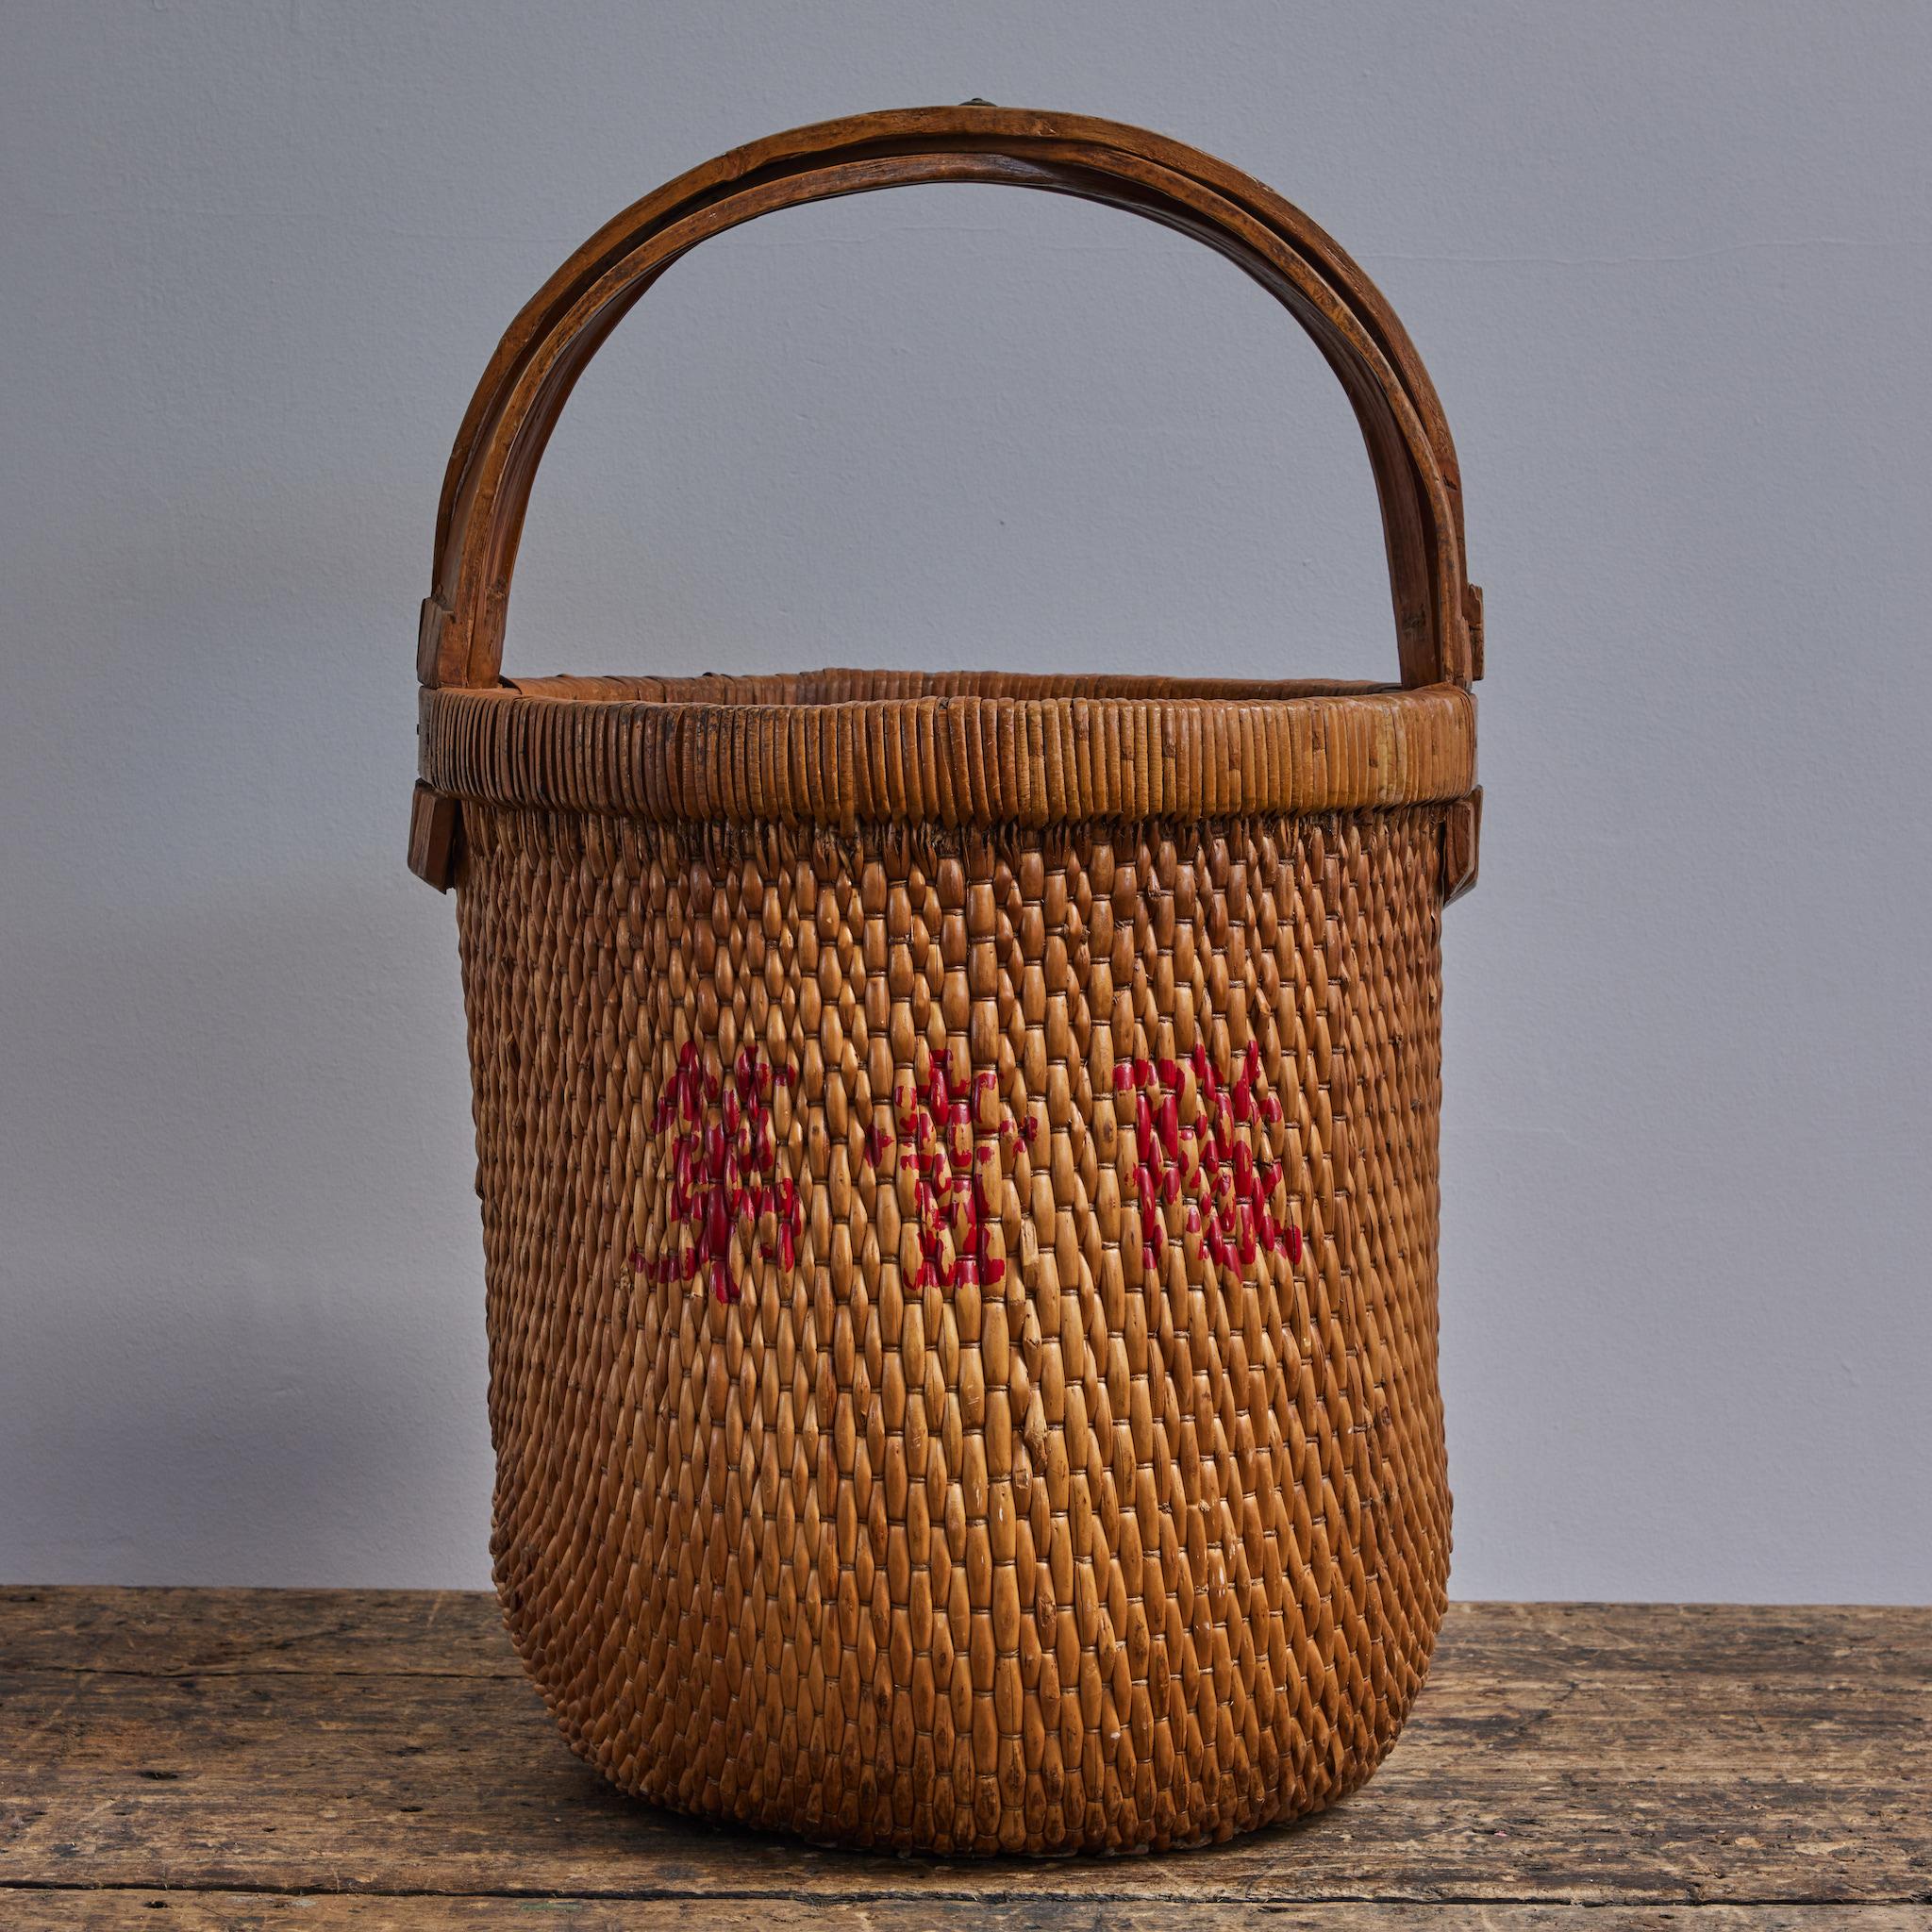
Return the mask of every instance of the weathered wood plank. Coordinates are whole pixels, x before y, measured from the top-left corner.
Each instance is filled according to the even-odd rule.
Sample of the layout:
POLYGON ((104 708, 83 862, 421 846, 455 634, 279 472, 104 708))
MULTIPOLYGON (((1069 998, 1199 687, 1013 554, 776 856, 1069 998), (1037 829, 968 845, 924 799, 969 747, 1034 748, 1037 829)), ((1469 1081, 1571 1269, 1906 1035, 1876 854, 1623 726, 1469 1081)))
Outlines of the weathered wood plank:
POLYGON ((0 1587, 0 1670, 114 1671, 149 1674, 197 1675, 291 1673, 523 1676, 492 1594, 486 1592, 220 1589, 0 1587))
MULTIPOLYGON (((523 1899, 378 1895, 40 1890, 0 1894, 0 1907, 16 1932, 690 1932, 693 1909, 688 1900, 523 1899)), ((1913 1906, 1584 1907, 1580 1906, 1368 1904, 1352 1902, 1268 1907, 1266 1932, 1924 1932, 1925 1911, 1913 1906)), ((1091 1901, 1038 1896, 1027 1900, 933 1905, 899 1900, 833 1903, 779 1900, 707 1902, 700 1922, 705 1932, 1171 1932, 1177 1923, 1173 1906, 1113 1903, 1099 1919, 1091 1901)), ((1188 1932, 1254 1932, 1257 1916, 1253 1907, 1227 1905, 1188 1913, 1188 1932)))
MULTIPOLYGON (((172 1675, 282 1671, 522 1676, 493 1596, 488 1591, 427 1591, 0 1586, 0 1669, 101 1669, 172 1675)), ((1591 1674, 1821 1675, 1836 1661, 1854 1660, 1859 1673, 1924 1670, 1932 1641, 1927 1611, 1895 1607, 1458 1603, 1448 1609, 1441 1649, 1465 1672, 1591 1674)))
POLYGON ((1367 1790, 1325 1818, 1209 1851, 1124 1861, 981 1866, 872 1858, 702 1829, 620 1799, 568 1755, 509 1657, 489 1599, 283 1593, 9 1592, 0 1608, 0 1882, 475 1894, 594 1901, 731 1901, 774 1928, 785 1911, 864 1906, 876 1924, 895 1900, 915 1916, 1070 1911, 1126 1925, 1128 1908, 1214 1914, 1358 1900, 1580 1903, 1897 1903, 1919 1912, 1932 1887, 1932 1612, 1468 1606, 1452 1612, 1433 1680, 1395 1757, 1367 1790))

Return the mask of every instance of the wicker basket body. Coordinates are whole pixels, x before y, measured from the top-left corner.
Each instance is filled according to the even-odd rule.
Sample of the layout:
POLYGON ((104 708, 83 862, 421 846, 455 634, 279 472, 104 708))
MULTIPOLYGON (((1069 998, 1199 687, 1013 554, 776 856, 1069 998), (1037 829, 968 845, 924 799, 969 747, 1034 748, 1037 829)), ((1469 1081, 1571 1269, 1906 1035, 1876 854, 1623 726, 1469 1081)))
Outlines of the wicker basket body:
MULTIPOLYGON (((1393 1740, 1423 1677, 1443 1606, 1450 1516, 1435 1356, 1441 906, 1472 872, 1474 725, 1459 535, 1441 491, 1422 562, 1453 546, 1454 581, 1403 689, 829 673, 792 679, 500 681, 495 640, 530 454, 503 530, 475 529, 477 452, 517 437, 486 405, 459 441, 425 638, 417 869, 457 886, 486 1241, 497 1580, 515 1641, 572 1743, 620 1786, 677 1808, 855 1842, 976 1854, 1194 1842, 1320 1807, 1366 1778, 1393 1740), (471 549, 496 594, 462 623, 471 549)), ((922 179, 962 125, 1004 157, 1044 121, 971 109, 839 125, 845 144, 875 166, 881 127, 914 127, 922 179)), ((550 330, 596 330, 603 310, 550 293, 507 338, 494 393, 512 392, 550 330)), ((770 144, 713 166, 729 184, 758 179, 770 144)), ((608 230, 578 277, 611 276, 608 230)), ((791 141, 823 166, 827 129, 791 141)))

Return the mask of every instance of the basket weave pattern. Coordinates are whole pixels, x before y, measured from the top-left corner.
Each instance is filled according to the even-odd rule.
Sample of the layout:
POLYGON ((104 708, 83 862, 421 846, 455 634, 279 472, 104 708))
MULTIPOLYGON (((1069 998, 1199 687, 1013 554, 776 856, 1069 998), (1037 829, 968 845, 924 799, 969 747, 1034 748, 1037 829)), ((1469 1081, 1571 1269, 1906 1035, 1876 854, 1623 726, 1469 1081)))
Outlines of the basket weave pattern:
MULTIPOLYGON (((620 1785, 678 1807, 858 1841, 967 1852, 1172 1843, 1219 1836, 1323 1806, 1365 1778, 1392 1740, 1422 1677, 1443 1602, 1449 1513, 1435 1357, 1441 810, 1426 808, 1199 824, 1089 824, 1041 836, 660 827, 545 811, 470 808, 459 905, 488 1259, 499 1583, 517 1644, 574 1744, 620 1785), (690 1046, 713 1077, 697 1141, 725 1133, 734 1070, 762 1061, 774 1158, 728 1237, 728 1289, 685 1265, 694 1233, 672 1218, 672 1163, 688 1129, 662 1117, 690 1046), (1299 1241, 1203 1242, 1200 1183, 1153 1190, 1134 1068, 1164 1066, 1176 1117, 1158 1129, 1272 1173, 1271 1217, 1299 1241), (979 1176, 986 1224, 928 1260, 920 1162, 937 1066, 969 1119, 956 1171, 979 1176), (809 1206, 786 1267, 775 1178, 809 1206)), ((729 1152, 756 1167, 747 1106, 729 1152)))
POLYGON ((497 1583, 518 1649, 574 1746, 622 1788, 689 1811, 866 1845, 982 1855, 1190 1844, 1321 1807, 1366 1779, 1391 1744, 1422 1681, 1444 1605, 1450 1515, 1436 1357, 1441 909, 1476 871, 1475 711, 1483 606, 1465 571, 1459 469, 1439 400, 1401 325, 1357 266, 1299 209, 1229 166, 1145 129, 978 104, 862 116, 770 137, 677 177, 599 229, 525 307, 486 368, 451 453, 417 642, 420 756, 409 864, 458 899, 486 1249, 497 1583), (1401 685, 849 670, 743 678, 503 677, 505 614, 532 480, 564 403, 599 344, 662 274, 702 241, 778 208, 904 185, 974 182, 1079 195, 1165 224, 1230 259, 1307 329, 1361 425, 1386 541, 1401 685))

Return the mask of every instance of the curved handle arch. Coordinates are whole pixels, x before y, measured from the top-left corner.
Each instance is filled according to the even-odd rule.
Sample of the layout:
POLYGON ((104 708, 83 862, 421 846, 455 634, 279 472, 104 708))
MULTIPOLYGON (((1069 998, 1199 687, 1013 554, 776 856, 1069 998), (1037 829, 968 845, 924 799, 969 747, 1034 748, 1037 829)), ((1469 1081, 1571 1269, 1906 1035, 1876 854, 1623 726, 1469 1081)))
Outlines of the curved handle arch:
POLYGON ((425 687, 486 687, 499 682, 507 601, 529 492, 547 441, 577 377, 616 325, 671 263, 709 236, 781 208, 896 186, 963 180, 1021 186, 1111 204, 1192 236, 1232 260, 1294 314, 1342 383, 1364 436, 1381 506, 1404 684, 1467 683, 1481 673, 1473 654, 1458 474, 1452 441, 1435 391, 1407 334, 1378 291, 1341 247, 1296 208, 1226 164, 1152 132, 1097 119, 970 105, 862 115, 790 131, 733 151, 675 179, 614 218, 553 275, 507 330, 472 399, 452 452, 440 508, 431 591, 419 634, 418 673, 425 687))

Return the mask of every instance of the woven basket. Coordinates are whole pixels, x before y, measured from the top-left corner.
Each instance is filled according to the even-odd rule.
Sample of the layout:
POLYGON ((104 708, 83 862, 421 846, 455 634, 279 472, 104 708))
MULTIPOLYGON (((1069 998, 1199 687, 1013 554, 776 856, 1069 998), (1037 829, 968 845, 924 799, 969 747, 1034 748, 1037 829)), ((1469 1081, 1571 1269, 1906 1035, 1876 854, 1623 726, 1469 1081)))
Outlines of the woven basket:
POLYGON ((574 1747, 622 1788, 683 1810, 846 1841, 962 1854, 1115 1848, 1210 1840, 1324 1807, 1363 1781, 1390 1747, 1423 1678, 1443 1607, 1450 1523, 1436 1359, 1441 911, 1474 874, 1480 603, 1465 580, 1457 465, 1437 399, 1405 333, 1358 268, 1302 213, 1226 165, 1137 128, 980 106, 862 116, 772 138, 698 169, 627 209, 563 266, 511 325, 474 397, 449 467, 421 638, 421 753, 410 863, 457 893, 485 1234, 498 1588, 517 1647, 574 1747), (696 242, 767 211, 833 195, 935 180, 1010 183, 1112 203, 1205 240, 1276 295, 1322 347, 1361 420, 1386 522, 1401 686, 844 672, 749 678, 501 678, 500 649, 511 568, 533 473, 574 379, 632 302, 696 242))

